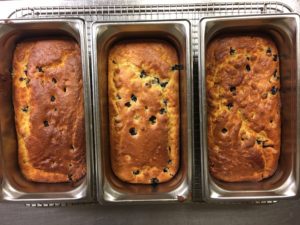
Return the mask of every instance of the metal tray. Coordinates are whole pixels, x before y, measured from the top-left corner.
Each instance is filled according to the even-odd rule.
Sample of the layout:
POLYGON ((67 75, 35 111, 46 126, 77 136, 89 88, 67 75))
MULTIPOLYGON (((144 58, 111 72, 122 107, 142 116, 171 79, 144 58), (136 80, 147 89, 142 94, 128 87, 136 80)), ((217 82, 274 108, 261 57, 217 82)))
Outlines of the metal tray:
POLYGON ((91 198, 92 190, 91 178, 92 176, 92 141, 90 121, 92 112, 91 108, 90 87, 86 50, 85 31, 85 24, 83 20, 79 19, 40 19, 38 20, 33 19, 29 20, 8 20, 0 21, 0 49, 1 53, 0 58, 0 105, 1 103, 0 117, 1 131, 0 136, 1 144, 0 148, 1 152, 1 160, 3 177, 2 178, 2 190, 1 199, 11 201, 33 201, 86 200, 91 198), (43 37, 48 35, 72 37, 77 40, 81 47, 82 69, 84 88, 85 121, 86 143, 87 175, 80 181, 74 184, 67 183, 49 184, 32 182, 25 179, 21 173, 18 164, 17 141, 14 119, 14 114, 12 98, 12 80, 10 69, 12 65, 12 56, 17 42, 23 39, 37 37, 43 37))
MULTIPOLYGON (((29 19, 58 18, 66 18, 79 17, 85 20, 86 24, 86 28, 88 51, 90 56, 92 52, 91 43, 91 24, 95 21, 141 21, 187 19, 191 24, 191 41, 192 49, 191 54, 193 58, 193 80, 194 104, 193 108, 194 122, 193 124, 195 137, 193 142, 194 148, 192 187, 192 197, 193 201, 203 201, 202 197, 201 174, 201 164, 202 160, 200 154, 200 138, 198 94, 198 29, 199 19, 205 16, 221 16, 240 15, 263 14, 279 14, 293 12, 300 12, 300 4, 295 0, 281 0, 273 1, 257 0, 253 1, 243 0, 238 1, 236 0, 202 0, 201 2, 198 0, 172 0, 165 2, 157 0, 129 0, 125 1, 121 0, 110 1, 104 0, 82 1, 77 1, 71 0, 30 2, 30 6, 27 1, 12 0, 10 1, 0 1, 0 17, 4 19, 10 19, 25 18, 29 19)), ((48 203, 37 203, 35 202, 30 205, 39 207, 48 206, 48 203)), ((271 201, 260 200, 256 203, 270 203, 271 201)))
POLYGON ((199 79, 199 89, 201 90, 200 103, 200 111, 202 126, 201 132, 202 148, 202 182, 204 189, 203 196, 207 201, 242 200, 254 200, 265 199, 263 200, 290 198, 296 197, 299 191, 299 160, 300 156, 299 135, 299 68, 300 64, 299 45, 299 14, 286 14, 284 15, 268 15, 204 18, 200 22, 199 26, 200 30, 199 61, 200 74, 199 79), (260 182, 253 182, 227 183, 214 179, 208 172, 207 136, 206 129, 207 125, 206 104, 205 71, 205 53, 208 42, 213 38, 221 34, 228 33, 235 33, 237 32, 244 32, 262 34, 266 34, 272 38, 278 47, 280 58, 281 90, 281 98, 282 102, 281 115, 282 124, 281 145, 281 154, 277 170, 273 176, 260 182))
POLYGON ((94 134, 96 154, 98 192, 98 200, 110 202, 157 201, 181 201, 190 200, 191 196, 192 144, 192 105, 191 75, 190 54, 190 23, 187 21, 157 21, 155 22, 131 22, 109 23, 94 23, 92 29, 93 69, 93 90, 94 96, 93 100, 94 110, 94 134), (152 38, 165 40, 173 44, 178 51, 179 59, 179 63, 183 65, 184 69, 180 71, 180 103, 181 119, 180 144, 181 159, 179 171, 170 181, 154 186, 150 185, 130 184, 120 181, 113 173, 110 163, 109 141, 108 118, 107 81, 107 75, 108 53, 111 46, 118 40, 144 38, 152 38))

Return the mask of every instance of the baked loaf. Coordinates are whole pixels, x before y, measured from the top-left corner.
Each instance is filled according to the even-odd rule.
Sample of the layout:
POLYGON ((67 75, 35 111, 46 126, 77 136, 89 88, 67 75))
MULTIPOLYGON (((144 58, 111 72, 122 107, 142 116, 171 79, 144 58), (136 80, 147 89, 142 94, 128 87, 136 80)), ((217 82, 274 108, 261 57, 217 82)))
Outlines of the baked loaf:
POLYGON ((176 174, 179 163, 179 90, 178 84, 179 74, 178 58, 177 53, 173 46, 166 42, 153 40, 121 41, 113 46, 109 53, 108 72, 109 117, 110 123, 110 143, 112 168, 117 177, 125 182, 146 184, 153 183, 160 183, 168 181, 176 174))
POLYGON ((18 151, 20 168, 25 177, 29 180, 37 182, 55 183, 58 182, 73 182, 78 180, 83 177, 86 173, 84 115, 81 62, 80 49, 77 43, 70 39, 50 39, 48 40, 28 40, 19 43, 15 50, 13 60, 13 101, 15 113, 15 119, 18 141, 18 151))
POLYGON ((276 46, 270 38, 263 36, 250 36, 242 35, 240 36, 225 36, 216 38, 208 45, 206 53, 206 85, 208 124, 207 130, 208 142, 209 164, 210 173, 216 178, 220 180, 229 182, 252 181, 259 181, 272 175, 276 171, 280 150, 280 135, 281 131, 280 110, 281 105, 279 92, 280 88, 279 59, 276 46))

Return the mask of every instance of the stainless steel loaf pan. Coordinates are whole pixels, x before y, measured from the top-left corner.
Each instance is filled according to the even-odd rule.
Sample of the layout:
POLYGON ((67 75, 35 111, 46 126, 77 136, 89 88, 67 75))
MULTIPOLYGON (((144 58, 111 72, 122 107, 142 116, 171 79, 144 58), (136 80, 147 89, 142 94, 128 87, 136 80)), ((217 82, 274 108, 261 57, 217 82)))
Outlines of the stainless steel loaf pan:
POLYGON ((87 200, 91 198, 92 190, 91 180, 92 172, 92 141, 90 121, 92 115, 90 91, 90 82, 88 74, 87 53, 85 35, 85 24, 83 20, 79 19, 40 19, 36 20, 4 20, 0 21, 0 103, 0 123, 1 127, 0 140, 1 145, 0 147, 2 170, 2 192, 1 199, 11 201, 34 201, 39 202, 44 201, 53 202, 61 200, 87 200), (66 183, 50 184, 31 182, 25 179, 21 173, 18 164, 17 140, 14 119, 14 114, 12 98, 12 80, 10 68, 12 67, 12 58, 16 43, 24 39, 31 38, 47 37, 48 36, 64 36, 74 38, 81 45, 82 69, 84 88, 85 123, 86 143, 87 175, 80 181, 74 184, 66 183))
POLYGON ((227 200, 236 201, 242 200, 246 201, 259 200, 273 200, 297 197, 299 189, 299 158, 300 154, 299 143, 299 92, 299 68, 300 64, 299 59, 299 16, 296 14, 286 14, 282 15, 271 15, 249 16, 203 18, 200 22, 199 69, 201 73, 199 77, 200 99, 200 119, 202 122, 201 142, 202 160, 202 172, 203 196, 206 201, 223 201, 227 200), (281 99, 282 103, 281 114, 282 125, 281 130, 281 153, 277 170, 273 176, 260 182, 253 183, 249 182, 231 183, 222 182, 213 178, 209 173, 208 167, 207 128, 207 124, 205 74, 205 62, 206 46, 214 37, 227 33, 242 33, 265 34, 271 37, 276 44, 278 48, 280 59, 281 91, 281 99))
POLYGON ((192 102, 191 77, 190 52, 190 25, 188 21, 154 21, 152 22, 132 22, 110 23, 94 23, 92 28, 93 70, 92 76, 93 82, 94 125, 94 133, 96 153, 97 194, 99 202, 120 202, 171 201, 183 201, 189 199, 191 190, 192 147, 191 143, 192 133, 191 123, 192 119, 192 110, 191 106, 192 102), (181 157, 180 168, 176 176, 168 182, 160 184, 154 187, 152 185, 130 184, 123 182, 116 177, 111 169, 108 121, 108 104, 107 81, 107 75, 108 53, 112 45, 118 40, 129 39, 150 38, 167 40, 177 48, 181 64, 185 67, 180 72, 180 104, 181 118, 180 125, 181 129, 180 133, 180 147, 181 157))

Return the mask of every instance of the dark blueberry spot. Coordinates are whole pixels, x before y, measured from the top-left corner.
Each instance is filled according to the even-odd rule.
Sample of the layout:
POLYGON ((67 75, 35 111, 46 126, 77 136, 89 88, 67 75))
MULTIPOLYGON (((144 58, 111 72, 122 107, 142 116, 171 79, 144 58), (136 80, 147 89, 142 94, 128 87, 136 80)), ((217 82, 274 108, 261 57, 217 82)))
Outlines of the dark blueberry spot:
POLYGON ((56 98, 53 96, 51 96, 51 102, 54 102, 56 98))
POLYGON ((230 86, 230 91, 232 92, 236 92, 236 87, 234 86, 230 86))
POLYGON ((119 101, 121 98, 122 97, 118 94, 117 93, 116 97, 119 101))
POLYGON ((137 101, 137 97, 133 94, 131 96, 131 100, 135 102, 137 101))
POLYGON ((143 107, 146 109, 144 110, 148 110, 148 106, 143 107))
POLYGON ((54 78, 52 78, 52 82, 55 83, 57 83, 57 80, 54 78))
POLYGON ((227 108, 230 110, 233 106, 233 102, 232 104, 231 102, 227 104, 227 108))
POLYGON ((249 64, 246 65, 246 70, 249 72, 251 69, 249 64))
POLYGON ((172 147, 168 146, 168 151, 171 152, 171 148, 172 147))
POLYGON ((266 52, 267 55, 270 56, 272 55, 272 51, 270 47, 269 46, 266 52))
POLYGON ((132 172, 134 175, 137 175, 141 172, 139 170, 135 170, 132 172))
POLYGON ((171 164, 172 162, 172 160, 170 158, 168 161, 168 164, 171 164))
POLYGON ((165 173, 169 171, 169 168, 165 167, 164 169, 163 167, 163 172, 165 172, 165 173))
POLYGON ((140 74, 140 78, 144 78, 148 75, 147 74, 143 69, 140 74))
POLYGON ((68 178, 69 182, 72 182, 72 175, 70 174, 68 174, 68 178))
POLYGON ((273 123, 273 120, 271 118, 270 123, 273 123))
POLYGON ((23 82, 21 81, 27 80, 25 78, 21 77, 20 76, 19 81, 23 82))
POLYGON ((112 60, 113 64, 116 64, 116 61, 114 60, 112 60))
POLYGON ((168 82, 162 82, 164 83, 160 83, 161 87, 163 87, 163 88, 167 86, 168 82))
POLYGON ((168 100, 166 99, 163 100, 164 105, 166 105, 167 107, 168 100))
POLYGON ((126 102, 125 105, 126 107, 130 107, 131 105, 131 103, 130 102, 126 102))
POLYGON ((276 55, 273 55, 273 61, 277 61, 278 55, 274 54, 276 55))
POLYGON ((157 185, 159 183, 159 179, 156 178, 152 178, 151 181, 152 186, 153 185, 157 185))
POLYGON ((23 106, 21 110, 24 112, 28 112, 28 108, 30 108, 28 106, 24 106, 24 108, 23 106))
POLYGON ((54 108, 54 111, 57 111, 57 108, 54 108))
POLYGON ((226 133, 227 131, 226 127, 225 129, 224 127, 222 130, 222 133, 226 133))
POLYGON ((159 114, 163 114, 166 113, 166 109, 165 108, 161 108, 159 112, 161 113, 159 114))
POLYGON ((63 90, 65 93, 67 91, 67 87, 64 87, 63 90))
POLYGON ((246 58, 249 62, 250 58, 250 57, 246 57, 246 58))
POLYGON ((44 72, 42 67, 40 66, 35 67, 37 68, 38 72, 44 72))
POLYGON ((49 125, 48 121, 46 120, 44 121, 43 122, 45 127, 48 127, 49 125))
POLYGON ((155 124, 156 122, 156 117, 155 116, 151 116, 149 119, 149 121, 151 124, 155 124))
POLYGON ((28 70, 26 70, 28 69, 24 70, 24 73, 27 77, 28 73, 28 70))
POLYGON ((185 67, 181 64, 176 64, 172 66, 171 70, 174 70, 172 71, 177 70, 183 70, 184 68, 185 67))
POLYGON ((275 95, 277 92, 278 90, 274 85, 271 90, 272 95, 275 95))
POLYGON ((137 132, 135 128, 130 128, 129 131, 129 133, 133 136, 137 134, 137 132))
POLYGON ((145 83, 145 86, 149 88, 151 87, 151 83, 150 85, 147 81, 147 83, 145 83))
POLYGON ((151 82, 153 84, 160 84, 160 82, 159 78, 155 77, 151 82))
POLYGON ((236 51, 236 50, 231 47, 230 48, 230 55, 234 55, 236 51))
POLYGON ((259 144, 260 145, 263 141, 259 139, 256 140, 257 144, 259 144))

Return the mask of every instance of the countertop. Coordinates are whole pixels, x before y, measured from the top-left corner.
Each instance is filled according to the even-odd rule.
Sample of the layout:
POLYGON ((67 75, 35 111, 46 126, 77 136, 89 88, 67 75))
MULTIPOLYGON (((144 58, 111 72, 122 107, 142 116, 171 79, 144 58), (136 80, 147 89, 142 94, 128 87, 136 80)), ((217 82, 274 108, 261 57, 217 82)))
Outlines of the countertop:
POLYGON ((97 205, 76 205, 60 208, 34 208, 26 207, 22 204, 9 203, 5 203, 0 204, 0 224, 3 225, 54 225, 58 224, 69 225, 90 225, 103 224, 107 225, 124 224, 133 225, 137 224, 150 225, 156 224, 161 225, 186 225, 200 224, 211 225, 215 224, 230 225, 234 225, 238 224, 247 225, 300 225, 300 200, 292 200, 279 202, 271 205, 224 205, 200 203, 188 204, 154 205, 97 205))

